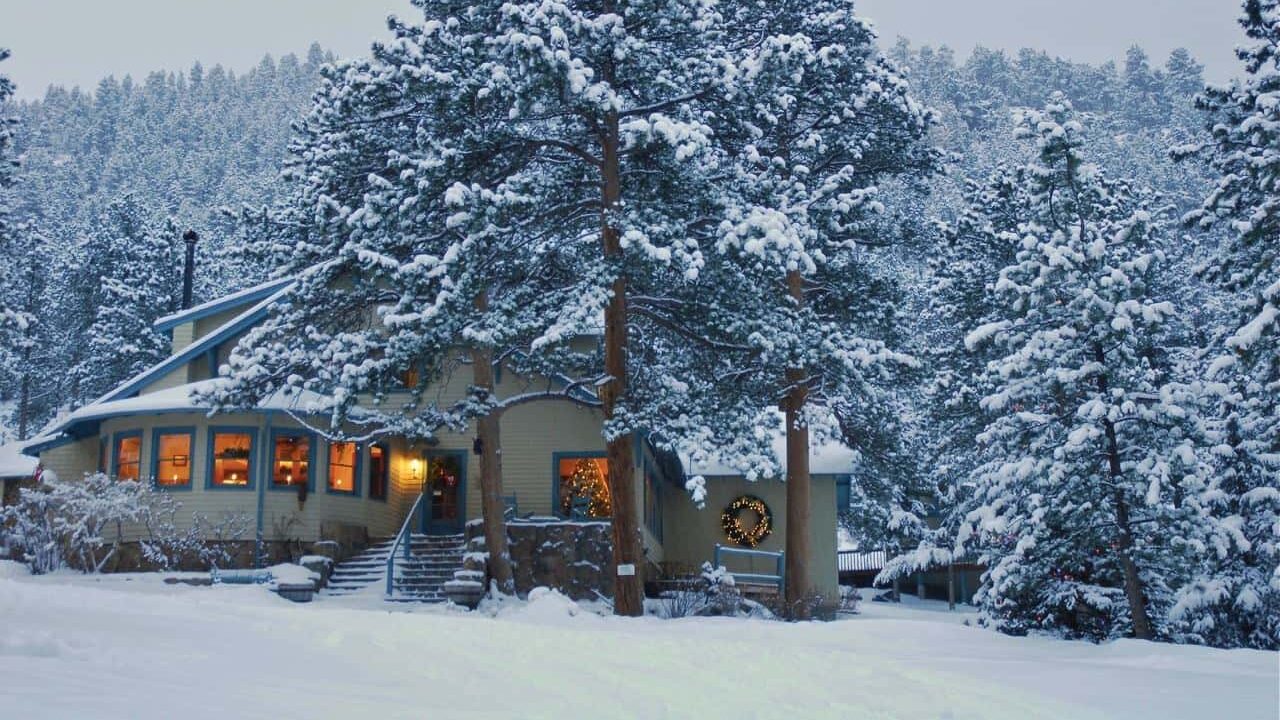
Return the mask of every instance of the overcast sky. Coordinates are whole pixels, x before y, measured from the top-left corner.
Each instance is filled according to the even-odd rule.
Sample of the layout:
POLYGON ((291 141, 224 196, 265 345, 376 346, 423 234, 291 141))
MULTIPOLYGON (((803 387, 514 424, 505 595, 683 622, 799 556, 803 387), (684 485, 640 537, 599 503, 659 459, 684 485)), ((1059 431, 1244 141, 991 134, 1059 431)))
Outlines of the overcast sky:
MULTIPOLYGON (((391 12, 411 19, 415 13, 407 0, 0 0, 0 47, 10 47, 14 56, 0 65, 0 70, 15 80, 20 98, 39 97, 50 84, 93 86, 106 74, 143 76, 153 69, 182 70, 198 59, 207 65, 221 63, 239 71, 254 66, 263 54, 303 53, 313 40, 342 55, 363 54, 372 38, 386 35, 384 19, 391 12)), ((1080 61, 1096 62, 1121 58, 1129 44, 1140 44, 1160 63, 1174 47, 1186 46, 1206 65, 1210 80, 1223 80, 1239 71, 1231 49, 1245 38, 1234 23, 1241 4, 1235 0, 859 0, 860 12, 874 20, 887 43, 902 35, 919 44, 948 44, 963 57, 976 45, 1013 50, 1027 45, 1080 61)))

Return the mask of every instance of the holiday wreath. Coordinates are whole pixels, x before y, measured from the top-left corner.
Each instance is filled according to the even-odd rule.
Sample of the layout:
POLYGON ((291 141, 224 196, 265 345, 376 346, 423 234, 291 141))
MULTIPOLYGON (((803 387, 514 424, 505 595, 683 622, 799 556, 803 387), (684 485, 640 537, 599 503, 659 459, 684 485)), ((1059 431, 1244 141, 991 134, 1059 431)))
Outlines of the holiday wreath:
POLYGON ((743 495, 732 501, 721 514, 722 526, 728 538, 739 546, 755 547, 772 532, 772 514, 766 503, 756 496, 743 495), (742 513, 748 510, 754 512, 758 517, 756 524, 750 528, 745 527, 741 520, 742 513))

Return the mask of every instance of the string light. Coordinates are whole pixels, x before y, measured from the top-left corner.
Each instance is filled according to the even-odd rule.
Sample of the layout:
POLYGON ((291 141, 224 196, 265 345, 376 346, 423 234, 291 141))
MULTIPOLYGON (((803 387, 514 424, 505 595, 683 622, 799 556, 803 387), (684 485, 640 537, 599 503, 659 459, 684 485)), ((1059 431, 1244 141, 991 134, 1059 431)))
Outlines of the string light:
POLYGON ((723 512, 721 516, 722 526, 729 540, 740 546, 755 547, 772 533, 772 514, 766 503, 760 498, 749 495, 743 495, 732 501, 723 512), (741 516, 745 509, 757 513, 758 519, 754 527, 748 529, 741 523, 741 516))

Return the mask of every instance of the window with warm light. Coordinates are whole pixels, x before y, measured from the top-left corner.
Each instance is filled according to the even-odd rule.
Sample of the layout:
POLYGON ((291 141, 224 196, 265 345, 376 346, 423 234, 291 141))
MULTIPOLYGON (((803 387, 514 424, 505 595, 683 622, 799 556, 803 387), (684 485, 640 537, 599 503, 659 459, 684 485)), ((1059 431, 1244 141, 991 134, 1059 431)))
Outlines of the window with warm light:
POLYGON ((602 456, 575 456, 571 457, 559 457, 557 461, 559 510, 561 516, 573 518, 607 518, 612 516, 611 500, 608 485, 608 467, 606 458, 602 456))
POLYGON ((272 486, 279 488, 286 488, 309 484, 309 470, 311 441, 308 435, 278 434, 273 439, 272 486))
POLYGON ((401 385, 407 389, 413 389, 419 384, 420 378, 420 372, 415 368, 410 368, 401 372, 399 377, 401 385))
POLYGON ((172 488, 190 487, 191 481, 192 454, 194 443, 194 431, 189 429, 156 430, 153 436, 155 482, 158 486, 172 488))
POLYGON ((328 487, 329 491, 339 493, 355 493, 356 469, 358 446, 353 442, 334 442, 329 444, 328 487))
POLYGON ((142 438, 140 432, 118 433, 115 438, 113 469, 113 474, 117 480, 139 480, 141 473, 141 450, 142 438))
POLYGON ((251 484, 251 464, 253 448, 253 434, 248 432, 211 430, 210 449, 210 467, 209 486, 214 487, 245 488, 251 484))
POLYGON ((386 446, 381 444, 374 444, 369 446, 369 497, 373 499, 386 500, 389 475, 389 461, 390 455, 386 446))

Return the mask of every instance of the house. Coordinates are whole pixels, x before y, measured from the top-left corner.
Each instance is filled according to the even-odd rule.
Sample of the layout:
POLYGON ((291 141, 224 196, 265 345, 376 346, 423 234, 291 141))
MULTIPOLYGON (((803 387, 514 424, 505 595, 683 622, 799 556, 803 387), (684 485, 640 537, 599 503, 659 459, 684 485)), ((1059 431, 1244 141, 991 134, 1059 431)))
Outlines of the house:
MULTIPOLYGON (((101 470, 118 478, 151 482, 160 491, 179 494, 186 522, 194 512, 211 519, 236 516, 248 521, 253 548, 242 553, 242 563, 285 557, 287 548, 330 539, 362 545, 397 536, 403 526, 413 526, 427 535, 458 536, 468 521, 481 517, 478 460, 473 454, 473 433, 442 433, 430 443, 389 436, 361 443, 329 441, 306 427, 312 396, 271 396, 252 411, 214 414, 193 400, 193 391, 219 381, 215 376, 240 338, 288 291, 289 281, 277 279, 159 319, 155 327, 172 337, 172 355, 56 423, 24 449, 62 480, 101 470), (415 505, 420 515, 405 521, 415 505)), ((714 556, 716 543, 731 544, 722 526, 722 512, 740 496, 754 496, 771 509, 773 532, 759 542, 759 550, 782 550, 786 524, 784 484, 778 481, 750 482, 726 467, 685 468, 679 459, 652 446, 641 435, 636 443, 637 505, 643 511, 643 540, 650 578, 697 568, 714 556), (706 509, 695 508, 684 488, 687 471, 707 475, 706 509)), ((504 492, 519 515, 566 519, 572 513, 609 516, 601 411, 561 400, 549 399, 513 406, 502 417, 504 492)), ((812 520, 815 589, 832 598, 836 597, 836 484, 852 463, 848 450, 815 450, 812 520)), ((522 377, 498 367, 497 395, 506 397, 555 380, 522 377)), ((427 393, 442 404, 463 396, 470 378, 449 378, 427 393)), ((126 542, 140 539, 142 529, 125 529, 126 542)), ((742 571, 760 571, 747 559, 742 571)))

